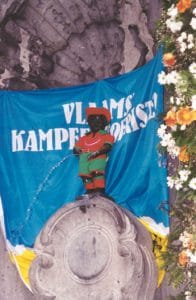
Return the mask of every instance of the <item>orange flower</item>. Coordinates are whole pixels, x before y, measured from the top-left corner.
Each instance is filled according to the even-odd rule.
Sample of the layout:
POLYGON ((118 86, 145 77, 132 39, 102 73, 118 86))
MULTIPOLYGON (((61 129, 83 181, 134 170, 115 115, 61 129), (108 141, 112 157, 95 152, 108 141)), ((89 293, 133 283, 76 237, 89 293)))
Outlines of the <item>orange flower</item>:
POLYGON ((188 249, 193 250, 194 250, 196 246, 194 242, 195 241, 189 241, 188 244, 188 249))
POLYGON ((189 260, 187 254, 185 250, 181 251, 180 255, 179 253, 178 261, 181 266, 186 266, 186 264, 187 264, 189 260))
POLYGON ((192 4, 192 0, 180 0, 177 4, 176 6, 178 10, 180 13, 184 13, 186 10, 190 8, 192 4))
POLYGON ((163 62, 166 67, 168 67, 172 66, 176 63, 176 59, 175 55, 174 55, 171 53, 165 53, 163 57, 163 62))
POLYGON ((193 121, 196 121, 196 110, 193 110, 192 113, 193 121))
POLYGON ((190 107, 186 106, 187 107, 182 107, 181 109, 176 112, 176 119, 178 124, 183 125, 188 125, 192 123, 196 118, 195 113, 195 111, 190 109, 190 107))
POLYGON ((187 146, 186 145, 180 148, 179 159, 180 161, 185 163, 189 161, 190 160, 190 156, 188 152, 187 151, 187 146))
POLYGON ((176 124, 176 112, 175 112, 171 110, 169 112, 168 110, 166 117, 165 116, 164 120, 167 126, 171 127, 176 124))

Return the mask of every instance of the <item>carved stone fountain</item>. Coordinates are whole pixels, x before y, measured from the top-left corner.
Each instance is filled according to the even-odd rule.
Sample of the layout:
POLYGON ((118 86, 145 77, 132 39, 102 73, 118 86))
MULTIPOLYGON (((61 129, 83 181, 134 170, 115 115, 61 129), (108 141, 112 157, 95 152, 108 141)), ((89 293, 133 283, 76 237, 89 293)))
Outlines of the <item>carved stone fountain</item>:
POLYGON ((157 271, 153 255, 151 251, 151 241, 146 230, 137 220, 132 214, 122 209, 111 201, 103 197, 98 196, 91 199, 75 202, 65 206, 57 211, 49 220, 38 237, 35 244, 35 248, 38 254, 31 267, 30 272, 30 280, 33 292, 38 296, 38 299, 77 300, 149 300, 153 299, 157 281, 157 271), (86 211, 80 210, 86 205, 86 211))

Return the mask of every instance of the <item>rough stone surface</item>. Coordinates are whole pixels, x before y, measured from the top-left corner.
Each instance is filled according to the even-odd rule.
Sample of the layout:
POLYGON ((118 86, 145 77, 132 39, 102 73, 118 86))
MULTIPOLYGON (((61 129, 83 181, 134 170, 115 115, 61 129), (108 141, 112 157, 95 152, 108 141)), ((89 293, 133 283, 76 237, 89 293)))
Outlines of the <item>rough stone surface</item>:
POLYGON ((1 0, 0 7, 0 22, 6 22, 6 19, 13 15, 15 15, 18 11, 22 5, 25 1, 26 0, 1 0))
MULTIPOLYGON (((125 72, 136 68, 147 62, 153 55, 155 47, 153 40, 154 25, 159 16, 161 0, 129 0, 125 1, 119 0, 49 0, 0 0, 0 88, 18 90, 56 87, 84 83, 125 72)), ((18 274, 8 258, 1 232, 0 233, 0 259, 1 263, 0 274, 0 300, 11 300, 36 299, 26 288, 21 281, 18 274)), ((162 289, 157 290, 154 300, 164 300, 171 290, 164 284, 162 289)))
POLYGON ((127 1, 117 0, 57 0, 53 1, 39 0, 1 0, 0 15, 0 87, 14 89, 31 89, 66 86, 81 83, 85 83, 106 77, 113 76, 140 66, 153 57, 154 45, 152 34, 154 23, 160 11, 160 0, 148 1, 131 0, 127 1))
POLYGON ((103 197, 98 196, 88 200, 84 200, 67 205, 60 209, 52 216, 43 229, 37 239, 34 247, 38 254, 31 266, 30 273, 30 280, 33 291, 36 295, 50 299, 64 300, 66 294, 66 300, 103 300, 152 300, 156 289, 157 279, 157 269, 152 251, 152 246, 148 232, 139 223, 134 216, 129 213, 126 214, 122 209, 109 200, 103 197), (86 213, 82 212, 80 207, 85 205, 87 206, 86 213), (140 237, 145 236, 145 239, 140 237))

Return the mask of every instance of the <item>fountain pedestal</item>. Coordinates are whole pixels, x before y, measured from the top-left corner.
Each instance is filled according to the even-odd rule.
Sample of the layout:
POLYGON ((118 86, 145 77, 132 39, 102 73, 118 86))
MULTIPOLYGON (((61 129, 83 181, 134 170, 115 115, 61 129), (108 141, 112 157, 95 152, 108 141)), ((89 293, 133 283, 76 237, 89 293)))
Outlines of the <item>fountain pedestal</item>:
POLYGON ((42 299, 73 300, 149 300, 153 299, 157 281, 157 271, 154 258, 151 249, 151 240, 147 231, 137 220, 132 214, 122 209, 111 201, 106 198, 99 196, 93 197, 95 198, 75 202, 65 206, 57 211, 50 219, 45 226, 38 237, 35 244, 35 248, 38 254, 36 258, 33 262, 30 269, 30 280, 33 292, 42 299), (85 206, 87 207, 85 213, 79 208, 85 206))

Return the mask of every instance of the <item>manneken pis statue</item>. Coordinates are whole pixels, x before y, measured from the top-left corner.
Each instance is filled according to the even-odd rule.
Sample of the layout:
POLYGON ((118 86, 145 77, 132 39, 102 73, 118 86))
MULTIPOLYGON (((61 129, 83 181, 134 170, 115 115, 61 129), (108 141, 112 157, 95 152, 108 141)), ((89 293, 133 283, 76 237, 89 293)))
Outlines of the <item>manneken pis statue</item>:
POLYGON ((87 192, 87 194, 93 193, 97 193, 104 194, 105 190, 105 169, 107 161, 109 151, 110 151, 114 142, 114 137, 104 129, 110 123, 111 117, 109 110, 105 108, 90 107, 86 109, 86 116, 88 124, 90 128, 90 132, 87 132, 85 136, 79 138, 75 145, 74 150, 74 154, 79 155, 79 175, 82 179, 87 192))

